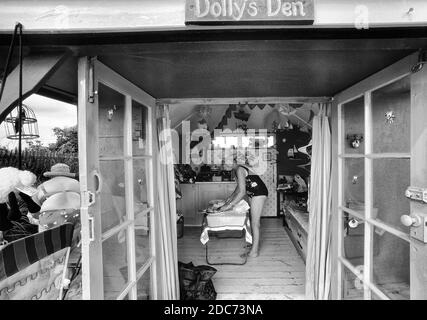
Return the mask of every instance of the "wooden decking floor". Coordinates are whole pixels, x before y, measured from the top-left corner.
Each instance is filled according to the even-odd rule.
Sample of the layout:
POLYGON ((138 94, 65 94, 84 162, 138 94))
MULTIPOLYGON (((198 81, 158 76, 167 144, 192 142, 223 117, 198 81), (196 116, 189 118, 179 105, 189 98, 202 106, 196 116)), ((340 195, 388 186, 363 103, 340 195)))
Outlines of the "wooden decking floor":
MULTIPOLYGON (((261 220, 261 244, 260 253, 257 258, 248 258, 246 265, 213 265, 218 270, 213 278, 218 300, 228 299, 233 300, 237 299, 248 300, 258 299, 273 300, 287 300, 304 299, 305 277, 305 264, 297 252, 282 225, 282 219, 267 218, 261 220)), ((194 265, 207 265, 205 257, 205 248, 200 241, 201 229, 196 227, 186 227, 182 238, 178 240, 178 260, 187 263, 192 261, 194 265)), ((235 259, 244 251, 242 239, 240 245, 236 245, 236 239, 215 239, 216 246, 209 250, 210 254, 235 259)))

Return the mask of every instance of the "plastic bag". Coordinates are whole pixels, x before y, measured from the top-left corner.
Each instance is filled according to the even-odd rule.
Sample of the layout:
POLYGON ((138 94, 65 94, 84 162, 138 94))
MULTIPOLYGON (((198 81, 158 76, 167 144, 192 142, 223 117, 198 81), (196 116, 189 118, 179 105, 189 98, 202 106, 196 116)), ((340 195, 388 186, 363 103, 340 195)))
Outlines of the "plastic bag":
POLYGON ((180 294, 181 300, 215 300, 217 295, 211 278, 212 278, 217 271, 215 268, 208 266, 203 265, 201 266, 194 266, 192 262, 186 264, 178 261, 179 270, 179 274, 180 294))

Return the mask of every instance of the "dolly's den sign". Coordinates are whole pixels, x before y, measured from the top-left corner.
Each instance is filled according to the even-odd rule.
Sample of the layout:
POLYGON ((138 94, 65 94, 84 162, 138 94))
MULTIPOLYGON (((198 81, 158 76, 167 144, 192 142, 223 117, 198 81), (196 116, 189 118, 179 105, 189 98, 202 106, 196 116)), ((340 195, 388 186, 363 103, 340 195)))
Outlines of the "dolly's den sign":
POLYGON ((186 0, 186 24, 312 24, 314 20, 314 0, 289 1, 285 0, 186 0))

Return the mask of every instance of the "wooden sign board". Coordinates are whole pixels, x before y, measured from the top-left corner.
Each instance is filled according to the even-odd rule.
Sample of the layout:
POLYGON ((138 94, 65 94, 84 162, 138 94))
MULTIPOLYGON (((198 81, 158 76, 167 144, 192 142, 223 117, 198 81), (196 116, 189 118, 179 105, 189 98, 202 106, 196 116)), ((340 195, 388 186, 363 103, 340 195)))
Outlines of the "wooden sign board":
POLYGON ((186 14, 185 18, 186 24, 206 24, 213 25, 217 24, 221 25, 228 24, 285 24, 312 24, 314 21, 314 0, 302 0, 298 1, 280 0, 186 0, 186 14))

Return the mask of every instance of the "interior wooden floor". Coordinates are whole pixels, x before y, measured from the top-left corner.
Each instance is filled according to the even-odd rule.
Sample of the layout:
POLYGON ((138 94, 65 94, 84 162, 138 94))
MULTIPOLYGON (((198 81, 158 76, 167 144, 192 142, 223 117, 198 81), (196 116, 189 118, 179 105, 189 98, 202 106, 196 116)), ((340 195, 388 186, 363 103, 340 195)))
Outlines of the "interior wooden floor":
MULTIPOLYGON (((213 279, 218 300, 229 299, 234 300, 238 299, 247 300, 261 299, 270 300, 276 299, 289 300, 304 299, 305 281, 305 266, 303 261, 296 251, 282 224, 282 220, 278 218, 266 218, 261 220, 261 244, 260 253, 257 258, 248 258, 246 265, 213 265, 218 270, 213 279)), ((179 261, 186 263, 192 261, 194 265, 207 265, 205 257, 205 248, 200 241, 201 229, 196 227, 186 227, 182 238, 178 240, 178 253, 179 261)), ((243 239, 240 247, 235 245, 236 239, 216 239, 217 243, 221 243, 221 248, 208 251, 214 255, 224 255, 238 257, 243 250, 243 239)))

